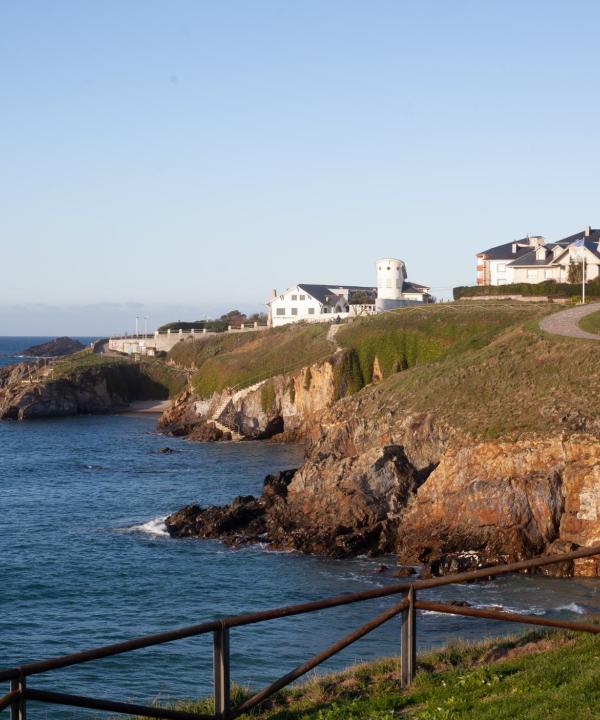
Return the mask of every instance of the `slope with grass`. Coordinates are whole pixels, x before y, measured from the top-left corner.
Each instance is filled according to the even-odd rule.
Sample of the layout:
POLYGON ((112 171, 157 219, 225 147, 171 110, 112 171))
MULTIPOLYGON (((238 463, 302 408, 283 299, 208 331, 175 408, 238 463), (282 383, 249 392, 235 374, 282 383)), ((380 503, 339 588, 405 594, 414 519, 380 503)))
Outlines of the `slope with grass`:
POLYGON ((177 345, 169 352, 167 359, 179 366, 195 368, 191 383, 198 395, 204 399, 227 388, 240 388, 251 385, 266 378, 286 373, 325 359, 332 353, 332 344, 326 340, 328 324, 315 323, 285 326, 268 330, 260 333, 232 334, 177 345))
MULTIPOLYGON (((586 635, 567 632, 531 632, 523 635, 471 644, 456 644, 418 657, 416 678, 411 688, 401 690, 399 660, 392 658, 353 666, 340 673, 316 677, 297 687, 284 690, 252 713, 240 717, 258 720, 389 720, 395 718, 414 720, 589 720, 600 717, 600 684, 598 680, 598 658, 600 654, 600 640, 597 635, 586 635)), ((177 709, 201 713, 213 713, 212 700, 178 702, 177 709)), ((248 689, 236 687, 233 696, 234 706, 250 696, 248 689)))

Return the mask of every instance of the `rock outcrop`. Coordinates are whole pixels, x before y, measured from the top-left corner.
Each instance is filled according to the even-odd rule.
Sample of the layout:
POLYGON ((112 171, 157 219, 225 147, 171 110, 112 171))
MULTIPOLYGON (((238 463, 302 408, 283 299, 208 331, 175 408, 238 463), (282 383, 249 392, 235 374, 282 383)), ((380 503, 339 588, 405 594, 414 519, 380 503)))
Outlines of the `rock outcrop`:
POLYGON ((24 420, 45 417, 57 417, 81 414, 99 414, 123 408, 129 404, 127 388, 110 382, 110 376, 102 369, 90 368, 71 377, 53 380, 48 377, 38 379, 30 377, 28 365, 19 365, 0 370, 0 419, 24 420))
MULTIPOLYGON (((305 432, 308 439, 306 460, 274 500, 247 498, 237 502, 236 518, 243 506, 252 516, 252 529, 248 534, 239 523, 234 534, 263 541, 276 547, 340 557, 366 553, 396 552, 402 562, 426 564, 424 572, 434 575, 524 559, 546 553, 555 553, 600 543, 600 442, 590 435, 531 437, 517 442, 479 441, 437 421, 433 415, 402 412, 376 387, 370 392, 336 402, 305 432)), ((547 574, 600 576, 600 563, 594 559, 584 559, 544 569, 547 574)))
POLYGON ((60 357, 75 353, 86 348, 80 341, 67 337, 59 337, 48 342, 32 346, 23 351, 23 355, 31 357, 39 357, 43 358, 52 357, 60 357))
POLYGON ((187 437, 192 440, 208 440, 227 439, 227 429, 237 436, 247 439, 266 439, 277 435, 280 440, 298 440, 305 436, 309 427, 316 422, 323 410, 335 401, 334 360, 313 365, 291 374, 276 376, 237 391, 227 390, 214 394, 212 398, 201 398, 188 389, 177 399, 173 405, 159 420, 158 429, 167 434, 187 437), (210 426, 221 430, 221 435, 211 432, 210 426))

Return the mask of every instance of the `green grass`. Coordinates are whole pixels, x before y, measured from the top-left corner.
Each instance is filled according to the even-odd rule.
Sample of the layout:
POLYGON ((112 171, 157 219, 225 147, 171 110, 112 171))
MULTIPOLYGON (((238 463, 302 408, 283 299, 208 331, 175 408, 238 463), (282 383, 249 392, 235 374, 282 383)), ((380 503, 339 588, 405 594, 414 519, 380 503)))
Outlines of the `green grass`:
POLYGON ((333 353, 333 346, 326 338, 328 324, 299 324, 262 331, 227 335, 178 344, 168 353, 168 359, 179 366, 195 368, 195 372, 192 378, 193 387, 201 397, 209 397, 215 392, 230 387, 238 388, 250 385, 260 380, 297 369, 327 357, 333 353))
POLYGON ((579 327, 583 330, 592 333, 596 334, 600 334, 600 311, 589 314, 579 322, 579 327))
POLYGON ((354 392, 372 381, 375 363, 384 378, 416 366, 432 364, 448 357, 458 356, 484 347, 508 328, 533 320, 537 320, 553 309, 549 304, 529 305, 518 303, 487 301, 483 304, 470 301, 462 303, 405 308, 400 310, 362 319, 340 329, 337 336, 339 344, 347 349, 348 357, 337 365, 336 375, 340 396, 354 392))
MULTIPOLYGON (((354 666, 341 673, 314 677, 302 685, 286 689, 247 716, 262 720, 390 720, 397 718, 421 720, 584 720, 600 717, 600 685, 599 678, 600 640, 598 636, 561 632, 531 632, 524 635, 472 644, 453 644, 441 650, 419 656, 417 676, 408 690, 400 689, 398 658, 390 658, 354 666)), ((212 712, 212 701, 202 700, 178 703, 176 708, 203 713, 212 712)), ((247 689, 235 687, 233 702, 234 707, 251 694, 247 689)))

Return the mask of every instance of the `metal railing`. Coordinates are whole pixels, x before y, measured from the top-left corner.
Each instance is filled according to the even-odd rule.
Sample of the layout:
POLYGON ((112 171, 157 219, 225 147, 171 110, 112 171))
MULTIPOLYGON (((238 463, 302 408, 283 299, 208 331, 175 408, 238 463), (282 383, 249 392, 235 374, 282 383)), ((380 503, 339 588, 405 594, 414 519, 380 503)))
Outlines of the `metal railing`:
POLYGON ((31 701, 170 720, 232 720, 261 704, 269 697, 397 615, 401 615, 400 649, 401 687, 407 687, 412 682, 416 669, 416 614, 420 610, 600 634, 600 625, 523 615, 501 611, 464 607, 418 599, 417 594, 422 590, 513 573, 600 554, 600 545, 565 554, 548 556, 436 578, 395 584, 380 588, 274 609, 228 617, 178 629, 28 664, 0 671, 0 682, 10 681, 10 690, 0 698, 0 711, 11 708, 11 720, 26 720, 26 704, 31 701), (32 688, 27 684, 30 677, 51 671, 207 633, 213 633, 213 682, 214 714, 200 714, 164 707, 148 706, 32 688), (230 706, 230 629, 393 595, 403 595, 402 599, 359 628, 323 650, 235 707, 230 706))

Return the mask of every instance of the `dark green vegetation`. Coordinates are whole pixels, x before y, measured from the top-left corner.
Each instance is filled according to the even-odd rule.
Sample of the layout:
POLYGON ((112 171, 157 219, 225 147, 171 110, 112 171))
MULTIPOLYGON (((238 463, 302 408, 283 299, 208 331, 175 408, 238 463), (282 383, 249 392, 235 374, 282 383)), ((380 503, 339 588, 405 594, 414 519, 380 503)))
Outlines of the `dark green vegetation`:
MULTIPOLYGON (((397 717, 416 720, 585 720, 600 717, 600 683, 598 679, 598 659, 600 655, 600 640, 598 636, 561 632, 555 633, 533 632, 522 636, 470 645, 454 645, 419 657, 417 677, 410 689, 404 691, 400 688, 398 658, 392 658, 354 666, 341 673, 318 677, 298 687, 282 691, 264 706, 249 715, 260 720, 390 720, 397 717)), ((178 708, 201 713, 212 712, 212 701, 179 703, 178 708)), ((244 688, 235 688, 234 706, 250 695, 244 688)))
MULTIPOLYGON (((460 286, 453 289, 453 295, 455 300, 468 297, 480 296, 509 295, 540 296, 568 298, 581 296, 581 285, 577 283, 572 284, 566 283, 558 283, 552 279, 535 284, 519 283, 496 286, 460 286)), ((600 279, 595 279, 586 283, 586 296, 591 297, 600 297, 600 279)))
POLYGON ((579 326, 581 329, 594 334, 600 334, 600 311, 588 315, 579 322, 579 326))
POLYGON ((88 349, 66 357, 53 363, 51 380, 67 379, 78 383, 82 376, 96 370, 106 379, 109 391, 130 400, 165 399, 174 397, 185 389, 187 378, 186 373, 180 369, 158 360, 149 359, 135 360, 125 357, 114 357, 98 355, 88 349))
POLYGON ((299 324, 261 331, 211 337, 191 342, 178 343, 168 354, 168 359, 180 366, 196 369, 192 381, 195 390, 203 397, 209 397, 216 391, 229 387, 245 387, 266 378, 297 369, 319 360, 323 360, 334 352, 332 345, 326 338, 328 324, 299 324))
POLYGON ((509 327, 540 317, 549 312, 549 308, 544 304, 543 308, 518 303, 500 302, 490 306, 474 303, 466 303, 405 308, 400 310, 358 320, 340 329, 336 339, 347 351, 335 369, 336 384, 339 397, 351 394, 373 381, 374 373, 381 379, 416 366, 429 364, 484 347, 509 327))
POLYGON ((174 333, 180 329, 185 331, 194 330, 203 330, 221 332, 226 331, 230 325, 238 327, 243 323, 252 323, 257 322, 262 325, 266 324, 267 320, 267 316, 262 313, 255 313, 249 316, 237 310, 233 310, 214 320, 184 321, 171 322, 159 327, 159 331, 165 331, 170 330, 174 333))

